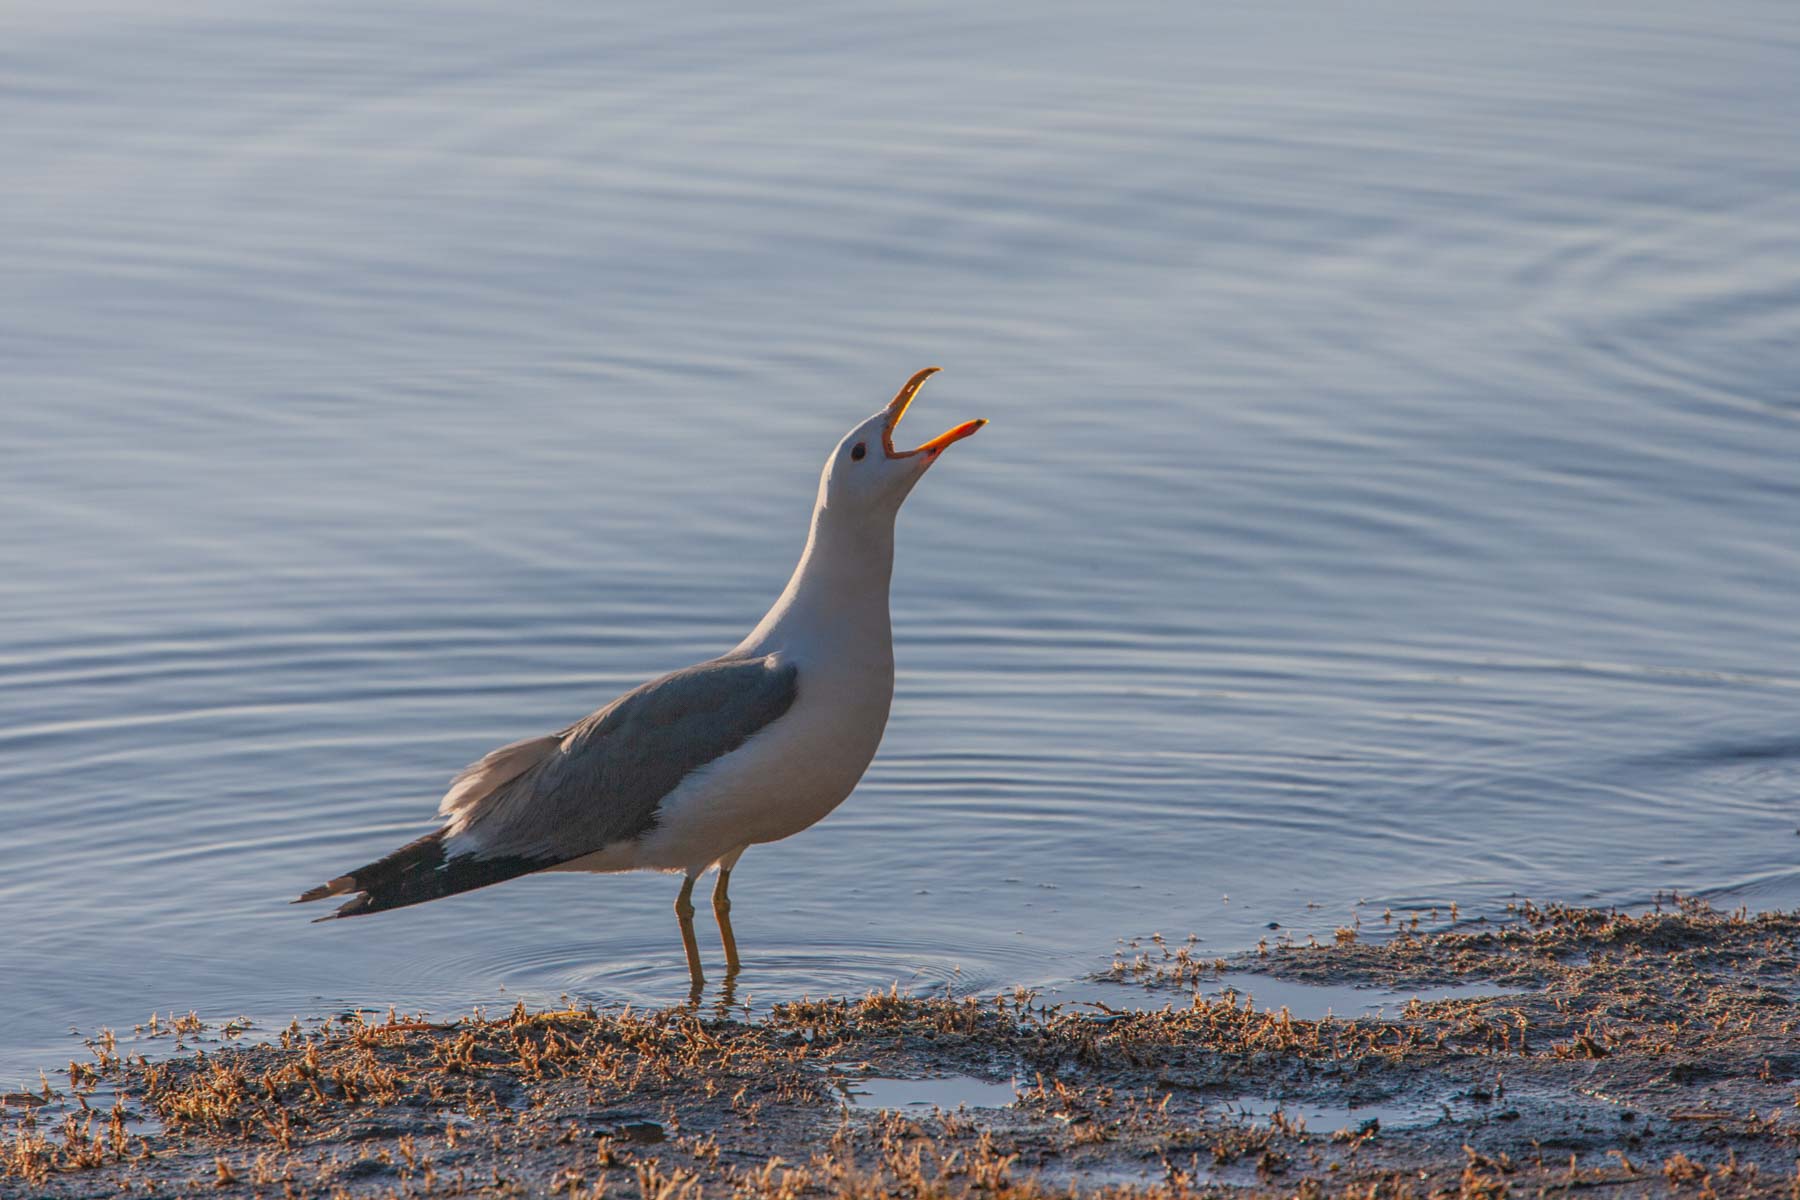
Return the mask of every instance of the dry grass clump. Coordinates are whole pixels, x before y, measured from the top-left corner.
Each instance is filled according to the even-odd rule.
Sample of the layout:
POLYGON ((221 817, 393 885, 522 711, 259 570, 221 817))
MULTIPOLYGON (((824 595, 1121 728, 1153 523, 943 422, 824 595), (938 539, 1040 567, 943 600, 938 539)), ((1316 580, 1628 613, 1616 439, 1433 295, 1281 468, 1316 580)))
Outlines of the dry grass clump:
POLYGON ((126 1101, 121 1095, 106 1114, 84 1106, 77 1112, 66 1112, 50 1133, 41 1132, 29 1111, 8 1137, 0 1137, 0 1184, 10 1178, 39 1186, 54 1173, 82 1171, 113 1163, 125 1163, 148 1152, 142 1138, 133 1139, 128 1130, 126 1101))
POLYGON ((575 1010, 531 1013, 521 1005, 505 1017, 442 1024, 390 1016, 384 1023, 352 1018, 310 1034, 291 1028, 280 1044, 147 1065, 141 1073, 145 1099, 173 1131, 224 1134, 286 1146, 297 1130, 391 1106, 478 1119, 511 1108, 532 1090, 554 1084, 595 1104, 623 1097, 673 1096, 692 1091, 708 1098, 729 1087, 745 1103, 822 1103, 831 1093, 812 1067, 814 1043, 781 1026, 711 1022, 685 1009, 611 1015, 575 1010))
POLYGON ((1197 950, 1198 938, 1192 935, 1182 944, 1172 948, 1162 934, 1156 933, 1145 939, 1134 939, 1121 945, 1108 969, 1096 977, 1107 982, 1134 983, 1173 988, 1193 989, 1224 974, 1231 966, 1225 957, 1203 957, 1197 950))
POLYGON ((1389 987, 1483 980, 1535 988, 1525 996, 1464 1004, 1452 1001, 1408 1008, 1409 1019, 1441 1019, 1460 1014, 1465 1027, 1453 1036, 1480 1040, 1515 1053, 1544 1052, 1571 1059, 1594 1060, 1624 1052, 1654 1056, 1715 1055, 1731 1040, 1785 1038, 1800 1029, 1790 993, 1800 965, 1800 913, 1722 912, 1691 898, 1675 897, 1642 914, 1520 902, 1510 907, 1514 920, 1508 924, 1416 937, 1406 932, 1382 943, 1362 941, 1325 950, 1287 948, 1259 961, 1258 970, 1300 981, 1377 982, 1389 987), (1512 1023, 1516 1034, 1511 1040, 1485 1023, 1512 1023))
POLYGON ((1765 974, 1794 959, 1789 944, 1800 932, 1800 913, 1719 912, 1701 900, 1672 894, 1649 912, 1638 914, 1557 904, 1539 906, 1524 900, 1507 905, 1508 921, 1490 924, 1483 918, 1456 929, 1421 936, 1404 926, 1383 940, 1357 939, 1331 947, 1279 946, 1255 967, 1296 979, 1365 979, 1389 986, 1428 985, 1480 979, 1511 985, 1551 984, 1598 958, 1618 962, 1675 957, 1676 963, 1726 965, 1754 959, 1765 974))

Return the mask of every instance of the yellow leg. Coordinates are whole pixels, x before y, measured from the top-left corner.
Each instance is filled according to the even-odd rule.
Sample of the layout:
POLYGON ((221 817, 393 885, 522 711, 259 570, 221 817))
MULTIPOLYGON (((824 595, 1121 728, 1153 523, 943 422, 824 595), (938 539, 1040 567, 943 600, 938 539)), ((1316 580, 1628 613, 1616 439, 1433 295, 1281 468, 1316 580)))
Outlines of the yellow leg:
POLYGON ((726 958, 727 979, 741 971, 741 964, 729 915, 731 907, 728 892, 730 868, 721 868, 718 873, 717 881, 711 898, 726 958))
POLYGON ((691 876, 686 878, 674 906, 679 922, 692 984, 696 997, 705 982, 693 922, 695 911, 692 901, 692 894, 695 878, 691 876))

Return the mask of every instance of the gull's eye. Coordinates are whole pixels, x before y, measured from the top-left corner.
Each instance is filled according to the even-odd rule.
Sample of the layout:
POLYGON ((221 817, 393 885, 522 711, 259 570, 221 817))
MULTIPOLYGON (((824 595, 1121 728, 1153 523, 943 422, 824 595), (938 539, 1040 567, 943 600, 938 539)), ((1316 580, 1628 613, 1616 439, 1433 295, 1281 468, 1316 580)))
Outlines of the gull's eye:
POLYGON ((865 458, 867 451, 866 443, 859 442, 853 448, 851 452, 851 457, 853 461, 860 461, 865 458))

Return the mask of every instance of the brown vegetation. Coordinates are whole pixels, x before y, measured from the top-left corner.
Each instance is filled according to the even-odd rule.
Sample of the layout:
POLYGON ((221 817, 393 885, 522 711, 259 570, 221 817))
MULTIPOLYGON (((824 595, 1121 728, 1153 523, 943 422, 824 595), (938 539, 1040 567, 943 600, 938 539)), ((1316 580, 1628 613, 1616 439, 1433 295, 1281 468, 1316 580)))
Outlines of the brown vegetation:
MULTIPOLYGON (((982 1000, 873 997, 790 1004, 753 1023, 688 1008, 649 1012, 527 1011, 441 1023, 398 1016, 291 1026, 264 1044, 215 1046, 152 1062, 96 1039, 91 1062, 71 1063, 66 1087, 0 1096, 0 1195, 431 1196, 857 1197, 985 1197, 1001 1200, 1116 1192, 1173 1197, 1219 1190, 1311 1197, 1493 1196, 1544 1191, 1708 1196, 1792 1193, 1800 1135, 1796 915, 1723 913, 1686 901, 1643 915, 1522 904, 1506 923, 1468 923, 1437 933, 1350 931, 1326 946, 1281 947, 1221 964, 1158 945, 1114 976, 1180 994, 1157 1012, 1112 1005, 1055 1006, 1023 992, 982 1000), (1257 1009, 1241 997, 1195 995, 1244 969, 1299 980, 1408 986, 1482 978, 1528 990, 1483 998, 1414 1002, 1392 1018, 1305 1020, 1257 1009), (1007 1108, 909 1114, 845 1108, 843 1079, 954 1073, 1016 1080, 1018 1098, 1007 1108), (1333 1127, 1307 1128, 1307 1111, 1340 1113, 1333 1127), (1282 1103, 1255 1117, 1235 1106, 1248 1098, 1282 1103)), ((187 1017, 157 1029, 192 1041, 198 1021, 187 1017)))

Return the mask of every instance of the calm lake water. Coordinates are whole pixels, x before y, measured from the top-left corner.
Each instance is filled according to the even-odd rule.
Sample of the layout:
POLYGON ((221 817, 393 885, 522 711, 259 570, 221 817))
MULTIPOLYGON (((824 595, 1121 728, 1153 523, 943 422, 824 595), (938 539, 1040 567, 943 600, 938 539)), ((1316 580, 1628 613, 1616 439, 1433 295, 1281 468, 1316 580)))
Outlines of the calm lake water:
POLYGON ((745 856, 734 885, 745 998, 1044 984, 1087 995, 1119 938, 1161 931, 1220 953, 1256 944, 1272 920, 1303 938, 1389 906, 1498 911, 1510 895, 1634 905, 1672 887, 1758 907, 1800 902, 1800 7, 1769 3, 1325 4, 692 7, 77 3, 0 12, 0 1083, 67 1061, 83 1033, 172 1009, 273 1022, 392 1002, 448 1015, 479 1001, 678 1002, 687 990, 667 876, 544 877, 372 919, 315 927, 290 896, 424 831, 449 775, 495 744, 558 727, 644 678, 735 644, 787 579, 825 451, 920 365, 943 364, 907 423, 918 439, 974 415, 994 424, 946 456, 903 513, 894 600, 900 682, 885 747, 859 791, 821 827, 745 856))

